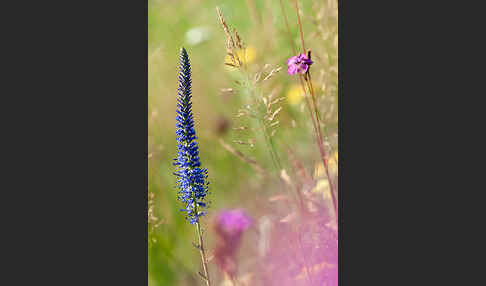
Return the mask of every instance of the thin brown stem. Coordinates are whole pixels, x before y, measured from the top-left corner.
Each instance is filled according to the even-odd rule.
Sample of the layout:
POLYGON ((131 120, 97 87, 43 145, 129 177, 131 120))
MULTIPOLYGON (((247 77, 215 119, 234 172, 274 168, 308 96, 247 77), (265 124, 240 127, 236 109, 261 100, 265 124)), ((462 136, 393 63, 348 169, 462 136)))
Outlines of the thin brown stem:
POLYGON ((315 122, 314 116, 312 115, 312 111, 310 102, 307 96, 306 95, 306 91, 304 81, 301 75, 299 73, 299 78, 301 86, 303 91, 303 95, 306 103, 307 108, 313 124, 314 130, 315 128, 316 135, 318 135, 318 131, 317 126, 315 122))
POLYGON ((333 184, 331 178, 329 174, 327 161, 326 154, 321 140, 321 144, 319 144, 320 154, 321 152, 321 158, 323 162, 324 167, 329 184, 330 188, 329 189, 333 205, 335 213, 335 216, 336 220, 338 219, 337 204, 334 191, 333 184))
POLYGON ((305 54, 307 53, 304 42, 303 31, 302 25, 300 17, 298 2, 298 0, 293 1, 295 2, 296 12, 298 19, 299 28, 300 32, 300 36, 303 52, 305 54))
POLYGON ((282 11, 283 16, 285 21, 286 27, 289 37, 290 42, 293 50, 294 55, 298 54, 297 53, 294 41, 293 40, 290 30, 288 22, 288 19, 283 5, 282 0, 280 0, 280 4, 282 11))
POLYGON ((261 20, 256 7, 254 0, 248 0, 248 5, 250 9, 250 14, 253 20, 256 24, 260 24, 261 20))
MULTIPOLYGON (((334 211, 335 209, 336 221, 338 216, 337 209, 337 204, 336 200, 332 181, 329 174, 326 155, 325 150, 323 143, 320 121, 319 115, 317 107, 315 94, 311 80, 310 72, 309 70, 304 78, 308 85, 308 89, 311 94, 314 107, 315 119, 316 121, 314 126, 317 132, 317 136, 318 140, 319 150, 321 154, 321 157, 328 180, 330 188, 331 198, 333 203, 334 211)), ((308 54, 305 47, 302 24, 300 17, 299 7, 298 4, 298 0, 295 0, 295 5, 298 22, 299 26, 301 43, 304 54, 308 54)), ((302 85, 302 75, 300 78, 302 85)))
POLYGON ((319 149, 326 174, 329 184, 330 188, 329 189, 334 209, 336 218, 336 221, 338 216, 337 209, 337 204, 333 187, 333 183, 329 174, 326 152, 325 151, 323 139, 321 129, 320 120, 318 115, 318 111, 315 99, 315 95, 313 87, 311 80, 310 71, 307 72, 307 77, 304 78, 308 85, 309 90, 312 95, 315 115, 317 123, 318 141, 319 149))
MULTIPOLYGON (((306 94, 305 85, 301 75, 299 75, 299 78, 300 82, 303 92, 306 103, 307 108, 309 112, 314 128, 316 132, 316 137, 318 134, 318 129, 316 123, 314 122, 314 118, 311 111, 311 106, 308 99, 305 95, 306 94)), ((297 54, 295 45, 292 39, 292 38, 288 22, 287 16, 284 9, 283 5, 282 0, 280 0, 280 4, 285 21, 288 34, 291 42, 294 55, 297 54)), ((302 30, 301 31, 301 38, 303 44, 302 30)), ((300 22, 300 17, 299 19, 299 24, 300 22)))
MULTIPOLYGON (((308 99, 305 95, 306 91, 304 82, 301 75, 299 75, 299 80, 303 91, 306 104, 314 129, 316 133, 316 139, 319 149, 330 187, 331 197, 337 221, 337 206, 336 199, 334 194, 333 185, 329 175, 326 156, 323 144, 320 122, 315 96, 314 90, 311 81, 309 80, 310 85, 308 87, 310 92, 312 96, 314 106, 315 116, 315 120, 311 110, 311 105, 308 99)), ((295 4, 298 20, 300 33, 300 37, 304 54, 306 54, 306 52, 303 34, 302 23, 301 24, 299 9, 297 0, 295 0, 295 4)), ((292 46, 294 54, 296 54, 296 50, 295 45, 292 38, 289 26, 287 17, 283 5, 282 0, 280 0, 280 4, 286 25, 287 30, 292 46)), ((308 74, 310 80, 310 71, 308 74)))
POLYGON ((255 170, 265 175, 267 174, 267 171, 256 161, 246 156, 241 152, 235 149, 231 146, 225 143, 223 139, 221 138, 220 137, 219 141, 222 146, 227 150, 239 158, 239 159, 253 167, 255 170))
MULTIPOLYGON (((307 78, 309 78, 305 81, 308 83, 308 87, 312 96, 312 97, 314 108, 316 119, 316 120, 319 124, 320 120, 320 118, 317 106, 317 102, 313 86, 311 78, 310 70, 308 70, 306 74, 307 78)), ((305 76, 304 78, 306 78, 305 76)), ((319 129, 320 131, 320 128, 319 129)))
POLYGON ((322 138, 320 136, 320 132, 316 130, 318 130, 318 128, 315 124, 310 107, 310 105, 309 101, 307 97, 305 97, 307 108, 309 112, 309 114, 313 123, 314 128, 316 132, 316 142, 319 148, 319 150, 326 174, 329 183, 330 189, 330 193, 335 213, 335 217, 337 221, 338 216, 337 209, 337 204, 336 199, 334 194, 334 190, 333 186, 332 181, 329 174, 326 156, 325 150, 323 144, 322 138))
MULTIPOLYGON (((306 103, 307 108, 309 111, 310 116, 313 124, 313 126, 316 132, 316 136, 318 136, 318 129, 316 123, 314 122, 314 118, 311 111, 311 106, 308 99, 305 95, 306 94, 305 85, 301 75, 299 75, 299 78, 300 82, 303 92, 306 103)), ((287 33, 288 33, 294 54, 294 55, 297 54, 295 45, 293 41, 288 22, 287 16, 284 9, 283 5, 282 0, 280 0, 280 4, 285 21, 286 25, 287 33)), ((302 45, 304 42, 303 43, 302 29, 301 31, 301 35, 302 45)), ((300 16, 299 18, 299 24, 300 22, 300 16)), ((297 8, 298 10, 298 5, 297 8)))
POLYGON ((205 279, 207 286, 209 286, 211 285, 209 275, 206 256, 205 253, 205 251, 203 243, 203 239, 201 233, 199 219, 196 223, 197 229, 197 233, 199 241, 199 248, 203 265, 204 273, 205 277, 204 281, 205 279))

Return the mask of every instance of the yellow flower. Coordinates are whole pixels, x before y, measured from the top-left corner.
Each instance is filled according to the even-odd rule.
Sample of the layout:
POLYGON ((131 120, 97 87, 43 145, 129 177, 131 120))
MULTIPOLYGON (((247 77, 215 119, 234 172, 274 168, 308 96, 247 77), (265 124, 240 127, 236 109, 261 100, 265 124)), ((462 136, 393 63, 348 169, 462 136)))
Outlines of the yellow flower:
MULTIPOLYGON (((287 97, 289 104, 294 105, 296 105, 300 103, 305 95, 305 93, 303 90, 301 85, 297 84, 292 84, 287 92, 287 97)), ((316 87, 317 86, 315 82, 312 82, 315 91, 317 92, 316 87)), ((306 91, 308 91, 308 88, 306 83, 306 91)))
POLYGON ((328 159, 329 172, 332 173, 337 173, 338 171, 338 154, 336 150, 331 157, 328 159))
POLYGON ((246 63, 250 63, 254 61, 256 58, 256 50, 254 47, 250 46, 248 46, 245 50, 241 51, 240 49, 237 54, 240 59, 241 60, 246 63))
MULTIPOLYGON (((236 55, 242 63, 243 64, 248 64, 253 62, 256 58, 256 50, 253 46, 248 46, 248 47, 244 49, 240 49, 236 51, 236 55)), ((238 65, 238 63, 233 61, 232 57, 228 55, 226 55, 225 62, 228 63, 232 64, 236 66, 238 65)), ((231 68, 233 67, 227 66, 231 68)))
MULTIPOLYGON (((328 169, 330 173, 330 175, 335 174, 338 172, 338 153, 336 150, 332 155, 328 155, 327 159, 328 169)), ((325 170, 322 162, 315 164, 314 171, 314 178, 319 178, 325 176, 325 170)))
POLYGON ((317 193, 323 193, 325 198, 326 197, 328 196, 329 183, 326 177, 326 179, 325 179, 321 179, 317 181, 316 185, 312 191, 312 192, 317 193))
POLYGON ((318 163, 317 162, 314 168, 314 178, 316 178, 316 179, 321 177, 324 176, 325 172, 324 167, 322 162, 318 163))
POLYGON ((301 85, 293 84, 289 89, 287 93, 287 99, 290 105, 296 105, 300 103, 304 95, 301 85))
MULTIPOLYGON (((320 162, 315 164, 314 171, 314 177, 317 181, 315 186, 312 190, 312 192, 317 193, 322 193, 323 197, 326 201, 327 199, 332 200, 329 190, 330 192, 329 180, 326 175, 324 166, 322 162, 320 162)), ((327 163, 330 176, 332 177, 338 173, 338 154, 336 150, 332 155, 328 156, 327 163)))

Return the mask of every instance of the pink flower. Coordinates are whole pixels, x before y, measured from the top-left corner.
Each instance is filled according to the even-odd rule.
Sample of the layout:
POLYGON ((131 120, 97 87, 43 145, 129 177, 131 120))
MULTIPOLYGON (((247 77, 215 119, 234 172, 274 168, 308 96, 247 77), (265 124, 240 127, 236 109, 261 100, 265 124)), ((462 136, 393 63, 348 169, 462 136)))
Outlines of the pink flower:
POLYGON ((241 209, 221 211, 217 216, 214 222, 214 229, 217 235, 218 241, 214 253, 216 264, 220 267, 223 272, 233 278, 236 273, 236 253, 239 247, 242 234, 246 230, 251 226, 252 222, 251 218, 241 209))
POLYGON ((288 73, 291 75, 298 73, 299 73, 303 74, 307 72, 308 68, 313 64, 313 61, 309 59, 306 55, 302 54, 298 54, 300 55, 294 56, 292 57, 287 60, 288 69, 288 73))

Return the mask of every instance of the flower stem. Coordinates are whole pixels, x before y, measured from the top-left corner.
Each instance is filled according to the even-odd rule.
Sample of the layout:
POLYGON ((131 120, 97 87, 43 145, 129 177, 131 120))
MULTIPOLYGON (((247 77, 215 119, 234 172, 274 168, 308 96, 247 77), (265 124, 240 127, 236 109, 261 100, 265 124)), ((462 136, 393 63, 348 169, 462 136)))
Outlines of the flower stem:
POLYGON ((315 99, 315 94, 313 86, 311 80, 310 71, 309 69, 303 79, 307 82, 308 86, 307 86, 312 96, 314 106, 314 110, 317 124, 318 138, 319 152, 320 150, 321 157, 329 184, 329 188, 332 201, 335 213, 336 220, 338 219, 337 204, 333 187, 333 183, 329 174, 327 157, 326 154, 323 142, 323 138, 321 130, 320 118, 319 117, 317 105, 315 99))
POLYGON ((302 48, 304 52, 304 54, 306 54, 306 50, 304 42, 303 30, 301 20, 299 11, 298 0, 295 0, 295 5, 297 16, 299 27, 301 43, 302 43, 302 48))
POLYGON ((285 22, 286 26, 290 41, 290 42, 292 46, 294 56, 295 55, 297 54, 294 41, 291 34, 288 22, 288 19, 283 5, 282 0, 280 0, 280 6, 282 10, 282 12, 285 22))
MULTIPOLYGON (((315 100, 315 96, 313 87, 311 81, 309 81, 308 89, 311 94, 314 105, 315 119, 312 113, 311 105, 308 98, 305 96, 306 92, 303 76, 299 75, 300 82, 303 92, 306 103, 307 108, 316 134, 316 140, 318 145, 322 160, 326 170, 326 174, 328 178, 330 186, 331 196, 333 201, 333 205, 336 215, 336 221, 337 219, 337 206, 335 200, 331 181, 329 178, 325 153, 323 145, 322 137, 317 106, 315 100)), ((288 23, 287 17, 281 0, 280 0, 280 4, 285 21, 287 30, 292 46, 294 54, 297 54, 288 23)), ((295 2, 299 26, 300 37, 304 54, 306 54, 303 35, 302 25, 300 19, 299 9, 298 5, 297 0, 295 2)), ((308 72, 309 80, 310 78, 310 72, 308 72)), ((307 82, 307 77, 304 77, 306 80, 307 82)))
MULTIPOLYGON (((307 82, 307 86, 312 97, 312 101, 314 109, 315 117, 315 123, 314 127, 318 133, 316 134, 319 148, 325 171, 329 182, 330 190, 331 197, 335 213, 336 221, 338 220, 337 204, 333 188, 333 184, 329 175, 327 160, 325 151, 321 129, 319 114, 317 106, 315 94, 310 75, 310 71, 309 69, 303 79, 307 82)), ((307 54, 307 51, 305 47, 304 40, 302 24, 299 11, 298 0, 294 0, 295 5, 299 28, 302 47, 304 54, 307 54)), ((304 85, 302 81, 302 76, 300 76, 301 84, 305 93, 304 85)), ((310 103, 307 103, 310 112, 310 103)))
POLYGON ((203 265, 205 279, 207 286, 209 286, 211 285, 210 280, 208 269, 206 256, 205 254, 205 250, 203 244, 203 239, 201 233, 199 219, 198 220, 196 223, 198 239, 199 239, 199 248, 203 265))

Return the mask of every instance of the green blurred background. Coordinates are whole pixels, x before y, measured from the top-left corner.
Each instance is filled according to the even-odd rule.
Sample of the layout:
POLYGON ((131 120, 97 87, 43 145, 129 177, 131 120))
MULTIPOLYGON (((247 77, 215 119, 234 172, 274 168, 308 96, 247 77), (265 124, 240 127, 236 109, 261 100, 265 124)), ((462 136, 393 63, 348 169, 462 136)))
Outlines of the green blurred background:
MULTIPOLYGON (((287 147, 291 148, 311 173, 318 172, 319 158, 307 112, 304 107, 298 79, 287 74, 286 59, 293 55, 279 0, 239 0, 217 1, 187 0, 183 1, 149 0, 148 20, 149 90, 148 96, 149 192, 153 197, 149 203, 156 219, 149 221, 148 261, 149 265, 149 285, 202 285, 196 273, 201 268, 199 253, 190 243, 196 240, 194 227, 188 224, 179 210, 182 206, 176 199, 174 168, 172 161, 176 153, 175 126, 179 50, 183 45, 187 50, 192 64, 193 100, 193 111, 203 167, 208 168, 212 205, 203 223, 208 224, 213 214, 223 208, 245 208, 256 220, 263 212, 258 202, 280 192, 279 184, 273 179, 265 178, 220 145, 219 138, 250 157, 269 170, 273 168, 268 152, 263 143, 256 138, 255 146, 235 144, 234 140, 254 138, 232 129, 245 123, 234 116, 247 102, 239 94, 227 95, 221 93, 222 88, 234 88, 239 73, 224 65, 226 54, 226 38, 217 16, 216 5, 220 8, 229 26, 237 29, 247 47, 247 59, 251 74, 261 70, 266 63, 272 67, 281 66, 282 70, 261 87, 262 94, 275 93, 277 97, 285 97, 279 114, 280 126, 273 138, 283 167, 292 172, 286 151, 287 147)), ((313 79, 319 99, 319 105, 325 128, 327 146, 334 157, 337 145, 337 1, 299 1, 302 17, 306 48, 311 50, 315 63, 312 67, 313 79)), ((293 1, 283 1, 294 43, 300 48, 299 30, 293 1)), ((208 225, 205 238, 210 249, 212 243, 211 230, 208 225)), ((211 270, 217 280, 217 272, 211 264, 211 270)))

